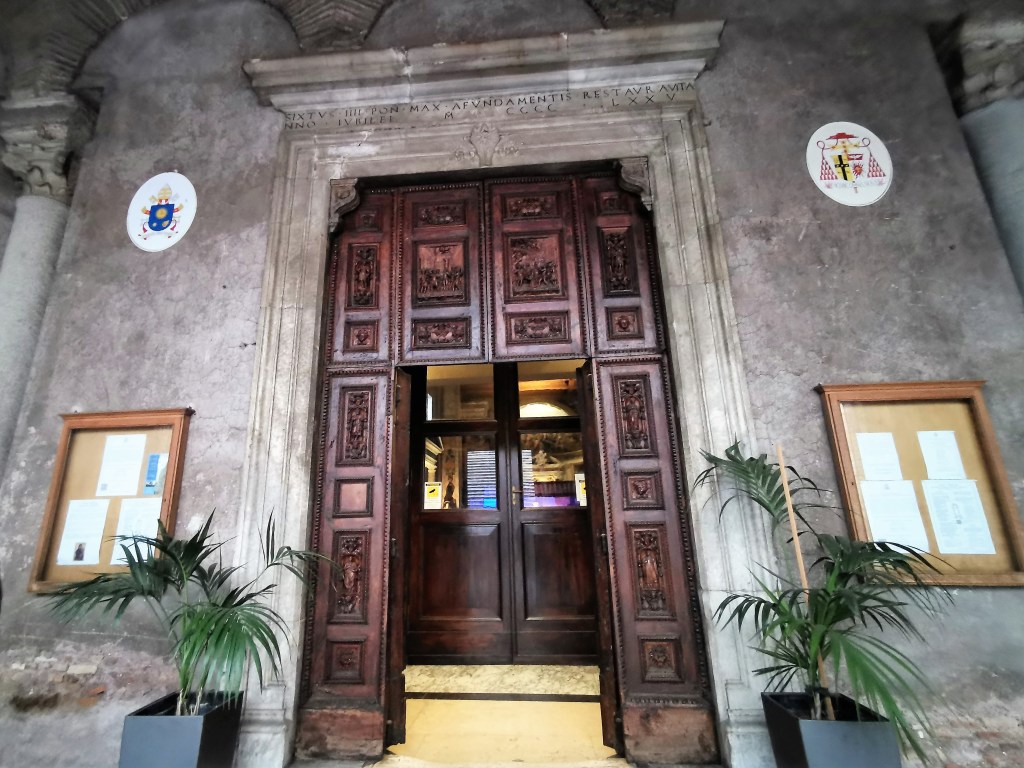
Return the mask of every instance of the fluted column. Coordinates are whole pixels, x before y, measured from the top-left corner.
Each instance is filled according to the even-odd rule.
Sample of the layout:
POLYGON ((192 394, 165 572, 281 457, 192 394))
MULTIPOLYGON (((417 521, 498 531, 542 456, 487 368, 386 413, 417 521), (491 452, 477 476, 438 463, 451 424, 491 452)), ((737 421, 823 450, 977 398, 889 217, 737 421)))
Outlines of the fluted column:
POLYGON ((0 114, 0 134, 5 144, 2 161, 22 183, 22 193, 16 202, 14 215, 0 267, 0 433, 0 477, 3 476, 24 394, 67 220, 71 192, 67 172, 70 155, 91 135, 92 114, 75 98, 64 93, 47 96, 7 100, 0 114))

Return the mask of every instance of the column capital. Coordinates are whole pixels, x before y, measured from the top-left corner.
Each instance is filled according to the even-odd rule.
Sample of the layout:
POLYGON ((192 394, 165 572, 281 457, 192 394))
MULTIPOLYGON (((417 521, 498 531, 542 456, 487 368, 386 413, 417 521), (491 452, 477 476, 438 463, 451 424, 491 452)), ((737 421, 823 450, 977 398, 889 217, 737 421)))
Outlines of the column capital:
POLYGON ((30 98, 13 97, 5 102, 0 110, 0 138, 5 143, 0 160, 23 183, 25 194, 45 196, 67 204, 72 191, 67 172, 67 159, 91 138, 95 117, 94 112, 80 100, 66 93, 54 93, 30 98))

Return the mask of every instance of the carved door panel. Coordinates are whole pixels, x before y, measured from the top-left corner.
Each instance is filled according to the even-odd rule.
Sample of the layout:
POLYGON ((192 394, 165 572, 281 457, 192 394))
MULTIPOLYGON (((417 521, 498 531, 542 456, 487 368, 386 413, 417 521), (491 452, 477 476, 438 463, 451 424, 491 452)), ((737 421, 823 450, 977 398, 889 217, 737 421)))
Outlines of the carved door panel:
POLYGON ((493 182, 486 185, 491 221, 489 227, 489 246, 493 261, 492 286, 495 310, 493 317, 493 359, 534 359, 553 356, 581 356, 585 353, 587 333, 581 315, 573 181, 567 179, 554 181, 512 182, 493 182))
POLYGON ((637 197, 620 189, 615 178, 610 176, 585 178, 580 185, 586 232, 596 350, 596 355, 638 351, 661 351, 660 310, 656 291, 652 290, 651 237, 637 197))
MULTIPOLYGON (((600 439, 610 525, 614 590, 618 604, 621 685, 627 720, 630 707, 642 709, 651 700, 677 703, 707 712, 708 679, 699 626, 694 622, 700 614, 696 596, 694 560, 688 525, 681 525, 685 508, 679 483, 678 448, 671 405, 670 388, 664 357, 651 357, 595 363, 602 432, 600 439)), ((713 729, 708 742, 714 747, 713 729)))
POLYGON ((579 396, 586 474, 587 503, 591 513, 591 526, 593 532, 598 625, 598 659, 603 743, 622 754, 622 724, 614 652, 613 610, 609 569, 606 507, 603 496, 599 436, 594 383, 593 364, 589 361, 576 372, 579 396))
POLYGON ((392 399, 391 372, 370 370, 359 372, 328 372, 325 387, 327 400, 326 419, 321 428, 322 500, 314 521, 313 546, 339 566, 335 571, 325 564, 318 567, 314 626, 308 636, 315 652, 306 654, 310 662, 306 688, 314 699, 324 695, 371 700, 379 698, 382 639, 384 567, 389 440, 389 405, 392 399))
POLYGON ((400 359, 405 362, 442 362, 483 360, 483 322, 481 228, 480 184, 472 184, 407 190, 400 193, 400 242, 401 256, 396 280, 400 286, 401 312, 399 323, 401 338, 400 359))
POLYGON ((390 321, 392 254, 392 225, 394 196, 393 192, 373 192, 365 195, 358 207, 342 218, 340 236, 335 241, 337 252, 332 260, 332 273, 330 277, 332 309, 330 334, 332 341, 330 359, 332 363, 387 361, 390 355, 390 321))

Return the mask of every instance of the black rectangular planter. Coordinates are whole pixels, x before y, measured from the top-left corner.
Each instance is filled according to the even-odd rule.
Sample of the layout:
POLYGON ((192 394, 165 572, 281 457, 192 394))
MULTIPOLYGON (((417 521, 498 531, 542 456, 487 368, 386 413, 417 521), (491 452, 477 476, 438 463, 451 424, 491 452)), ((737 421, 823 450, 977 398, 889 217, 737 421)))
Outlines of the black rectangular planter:
POLYGON ((242 706, 241 695, 227 703, 225 694, 210 694, 205 697, 199 714, 178 716, 174 714, 178 694, 171 694, 139 709, 125 717, 121 746, 119 768, 231 768, 239 732, 242 706))
POLYGON ((884 717, 864 707, 857 708, 853 699, 840 694, 833 694, 833 702, 837 717, 835 721, 809 719, 811 695, 803 693, 762 693, 762 702, 776 763, 779 768, 901 768, 899 744, 895 729, 884 717))

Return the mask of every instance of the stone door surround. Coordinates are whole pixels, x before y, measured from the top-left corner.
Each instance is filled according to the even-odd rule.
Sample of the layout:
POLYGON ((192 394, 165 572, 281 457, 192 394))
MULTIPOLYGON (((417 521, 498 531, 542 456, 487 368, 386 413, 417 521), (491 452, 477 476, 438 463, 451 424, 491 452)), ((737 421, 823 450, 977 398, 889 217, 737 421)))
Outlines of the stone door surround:
MULTIPOLYGON (((245 69, 260 100, 284 113, 261 304, 260 331, 239 534, 253 548, 239 557, 255 563, 258 525, 273 509, 291 544, 308 542, 316 400, 315 386, 329 229, 340 210, 352 205, 353 184, 336 180, 623 160, 623 177, 651 207, 655 227, 682 438, 682 458, 687 477, 696 476, 700 449, 730 444, 737 437, 751 442, 753 431, 696 83, 717 49, 722 22, 704 22, 465 45, 345 53, 246 62, 245 69)), ((738 634, 711 629, 710 614, 726 592, 749 583, 749 562, 772 563, 767 532, 757 517, 720 529, 708 489, 691 498, 703 606, 723 759, 743 755, 745 765, 771 765, 749 653, 738 634)), ((303 651, 294 637, 282 682, 261 692, 250 686, 239 765, 280 767, 289 761, 297 705, 297 670, 303 651)), ((276 607, 299 634, 305 608, 299 586, 278 592, 276 607)))

